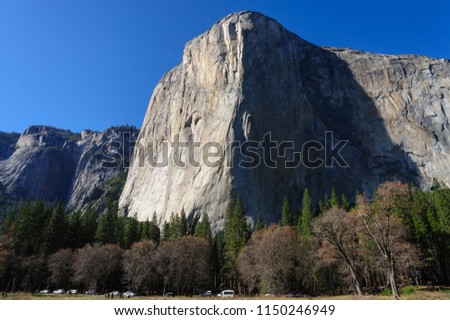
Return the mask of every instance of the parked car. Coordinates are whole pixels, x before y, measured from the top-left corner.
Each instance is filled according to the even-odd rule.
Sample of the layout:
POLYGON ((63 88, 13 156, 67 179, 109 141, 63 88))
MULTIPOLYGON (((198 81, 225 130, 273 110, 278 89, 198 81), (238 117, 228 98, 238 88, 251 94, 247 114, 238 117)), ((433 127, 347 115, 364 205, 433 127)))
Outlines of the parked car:
POLYGON ((299 291, 295 291, 291 293, 290 296, 293 297, 301 297, 302 295, 299 291))
POLYGON ((120 294, 120 292, 118 291, 112 291, 110 294, 113 296, 119 296, 120 294))
POLYGON ((166 292, 164 295, 164 297, 174 297, 175 296, 174 292, 166 292))
POLYGON ((67 293, 68 294, 78 294, 79 293, 78 290, 74 289, 70 289, 72 290, 68 290, 67 293))
POLYGON ((66 293, 64 289, 60 289, 53 291, 53 294, 65 294, 66 293))
POLYGON ((123 297, 130 298, 135 296, 137 295, 133 292, 131 291, 127 291, 123 293, 123 297))
POLYGON ((221 292, 217 295, 217 297, 226 298, 232 298, 236 295, 235 294, 234 290, 225 290, 221 292))
POLYGON ((87 295, 96 295, 97 294, 95 290, 89 290, 84 293, 87 295))
POLYGON ((39 291, 39 294, 49 294, 52 292, 49 290, 43 290, 39 291))
POLYGON ((205 291, 200 294, 200 297, 211 297, 212 295, 212 294, 211 290, 207 290, 209 291, 205 291))

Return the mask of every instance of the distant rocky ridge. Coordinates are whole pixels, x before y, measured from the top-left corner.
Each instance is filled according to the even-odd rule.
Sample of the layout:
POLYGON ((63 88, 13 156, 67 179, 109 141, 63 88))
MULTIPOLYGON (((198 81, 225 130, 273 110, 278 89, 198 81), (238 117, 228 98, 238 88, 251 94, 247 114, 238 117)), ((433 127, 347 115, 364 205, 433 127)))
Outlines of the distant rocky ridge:
MULTIPOLYGON (((356 190, 370 193, 383 181, 397 179, 415 183, 427 189, 436 181, 450 187, 450 62, 446 59, 435 59, 413 55, 385 55, 345 49, 319 47, 300 38, 284 28, 275 20, 254 12, 240 12, 226 17, 205 33, 187 43, 181 64, 163 76, 153 93, 138 140, 142 145, 150 141, 155 144, 154 153, 144 155, 136 149, 119 205, 125 214, 136 214, 142 221, 156 212, 162 221, 183 209, 190 214, 208 213, 216 230, 221 228, 230 192, 242 198, 248 215, 254 218, 260 212, 266 222, 279 221, 283 196, 288 196, 294 207, 299 207, 302 191, 308 187, 316 201, 334 187, 341 193, 353 197, 356 190), (211 141, 226 145, 232 142, 263 141, 265 134, 270 133, 277 142, 294 141, 299 145, 312 140, 325 144, 326 131, 333 131, 333 144, 341 140, 349 140, 341 154, 350 167, 335 166, 312 169, 301 166, 291 169, 279 164, 275 169, 262 166, 249 170, 235 166, 229 169, 224 162, 219 168, 204 165, 181 168, 172 164, 176 153, 169 153, 169 165, 162 167, 140 164, 142 157, 148 160, 162 159, 165 141, 172 141, 177 134, 183 142, 191 135, 202 144, 211 141)), ((224 159, 241 160, 243 155, 226 150, 222 155, 224 159)), ((187 154, 182 152, 181 157, 186 160, 187 154)))
POLYGON ((86 130, 81 133, 76 133, 47 126, 31 126, 19 137, 15 134, 0 133, 6 143, 0 145, 0 183, 6 192, 17 199, 42 199, 50 202, 61 201, 65 203, 70 210, 79 210, 91 203, 95 206, 106 192, 106 183, 119 175, 125 177, 126 163, 120 162, 118 151, 125 150, 125 161, 129 161, 129 146, 123 144, 125 134, 125 142, 135 140, 138 133, 137 128, 128 126, 109 128, 104 133, 86 130), (12 142, 7 148, 3 145, 12 142), (106 167, 104 161, 108 161, 106 167), (116 152, 111 154, 111 150, 116 152))

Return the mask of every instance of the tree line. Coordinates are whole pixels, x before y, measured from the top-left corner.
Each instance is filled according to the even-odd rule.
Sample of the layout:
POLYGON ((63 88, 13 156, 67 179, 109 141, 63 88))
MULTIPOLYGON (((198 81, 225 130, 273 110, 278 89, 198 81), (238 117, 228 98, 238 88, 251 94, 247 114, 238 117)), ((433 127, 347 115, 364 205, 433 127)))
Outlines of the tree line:
POLYGON ((386 288, 398 299, 401 287, 412 284, 449 285, 450 267, 450 190, 438 189, 428 192, 397 182, 387 182, 379 186, 372 199, 358 193, 352 205, 345 195, 339 197, 335 190, 315 207, 307 188, 303 191, 301 210, 293 210, 287 197, 280 206, 280 223, 266 226, 260 214, 253 225, 248 219, 242 199, 230 197, 224 220, 223 231, 213 235, 208 215, 187 216, 184 210, 160 225, 155 212, 151 220, 139 221, 133 217, 118 216, 117 202, 110 201, 102 215, 98 216, 94 209, 88 208, 83 212, 68 213, 62 204, 50 205, 41 201, 23 202, 19 209, 7 214, 0 225, 0 290, 33 292, 50 288, 73 288, 103 291, 131 289, 141 294, 160 294, 171 291, 184 295, 193 295, 205 290, 233 289, 244 294, 286 294, 296 291, 304 293, 333 295, 351 293, 359 295, 378 292, 386 288))

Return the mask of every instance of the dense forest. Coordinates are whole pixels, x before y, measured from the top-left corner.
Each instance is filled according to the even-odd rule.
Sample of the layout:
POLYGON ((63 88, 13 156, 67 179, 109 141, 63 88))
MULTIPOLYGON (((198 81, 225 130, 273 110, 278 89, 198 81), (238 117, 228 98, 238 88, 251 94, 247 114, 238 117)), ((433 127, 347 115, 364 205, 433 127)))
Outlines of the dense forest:
POLYGON ((397 298, 405 286, 422 284, 431 286, 448 285, 450 281, 450 190, 437 187, 428 192, 397 182, 386 182, 379 187, 372 199, 356 193, 356 203, 350 203, 345 195, 339 197, 334 188, 316 208, 306 188, 303 193, 301 210, 293 210, 287 197, 280 206, 280 222, 266 227, 260 215, 254 225, 249 224, 241 198, 230 196, 223 232, 213 235, 207 213, 200 216, 187 216, 185 212, 175 214, 159 228, 156 212, 151 220, 138 221, 133 217, 118 216, 117 201, 110 199, 100 217, 91 206, 83 212, 67 212, 62 204, 48 204, 41 201, 23 202, 4 216, 0 226, 0 291, 17 291, 34 292, 44 289, 64 288, 69 289, 106 291, 131 289, 143 295, 161 294, 170 291, 183 295, 192 295, 207 290, 233 289, 242 294, 288 294, 294 292, 313 295, 364 294, 385 291, 397 298))

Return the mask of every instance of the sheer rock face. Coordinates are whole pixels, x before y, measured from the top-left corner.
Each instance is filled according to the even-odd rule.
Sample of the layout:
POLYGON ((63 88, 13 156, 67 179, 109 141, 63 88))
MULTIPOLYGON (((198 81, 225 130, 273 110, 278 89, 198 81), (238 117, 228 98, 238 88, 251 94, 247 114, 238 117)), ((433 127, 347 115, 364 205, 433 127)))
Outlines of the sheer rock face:
MULTIPOLYGON (((308 187, 316 200, 335 187, 338 192, 352 197, 355 190, 371 193, 383 181, 397 179, 416 183, 428 189, 435 180, 450 187, 449 125, 450 101, 450 64, 448 60, 408 55, 397 56, 374 54, 354 50, 318 47, 289 32, 274 20, 253 12, 243 12, 228 16, 186 45, 182 63, 165 75, 155 89, 138 139, 141 146, 135 152, 120 203, 125 214, 136 214, 141 221, 156 212, 162 222, 183 209, 190 214, 208 213, 216 230, 221 228, 230 192, 243 198, 248 216, 255 217, 260 212, 266 222, 279 221, 283 196, 287 195, 294 207, 299 207, 303 188, 308 187), (276 142, 293 141, 297 153, 305 142, 313 141, 336 146, 339 140, 349 140, 340 153, 349 167, 340 166, 334 161, 315 169, 302 165, 289 169, 279 156, 275 169, 262 164, 252 169, 241 168, 239 161, 249 159, 227 147, 233 142, 263 141, 268 132, 276 142), (198 148, 194 156, 200 159, 198 167, 188 163, 188 148, 181 148, 179 156, 168 142, 188 140, 190 136, 203 147, 208 141, 223 145, 220 165, 211 166, 201 160, 201 153, 198 148), (155 166, 149 162, 162 163, 167 146, 168 165, 155 166), (175 163, 178 156, 187 165, 183 168, 175 163), (325 139, 327 131, 333 133, 333 140, 325 139)), ((320 150, 311 154, 312 159, 325 159, 325 153, 320 150)), ((285 152, 291 157, 292 150, 285 152)))
MULTIPOLYGON (((101 188, 104 183, 124 170, 123 165, 106 167, 104 161, 112 162, 113 158, 105 154, 105 150, 111 151, 112 142, 121 144, 123 131, 115 129, 109 129, 102 133, 90 131, 84 131, 80 134, 44 126, 32 126, 21 135, 15 146, 14 152, 4 160, 0 161, 0 182, 8 192, 20 199, 44 199, 48 201, 62 201, 72 210, 77 210, 85 207, 91 200, 96 201, 101 195, 101 188)), ((136 135, 137 131, 130 131, 131 135, 136 135)), ((118 157, 118 153, 114 156, 118 157)))

